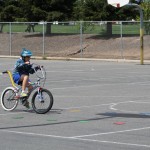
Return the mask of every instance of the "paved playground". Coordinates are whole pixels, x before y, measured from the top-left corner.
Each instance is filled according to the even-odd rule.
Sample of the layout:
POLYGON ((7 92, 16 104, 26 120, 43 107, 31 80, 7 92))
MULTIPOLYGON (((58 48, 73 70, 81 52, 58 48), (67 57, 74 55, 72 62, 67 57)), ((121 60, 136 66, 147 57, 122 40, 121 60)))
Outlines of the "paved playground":
MULTIPOLYGON (((70 61, 30 60, 33 62, 45 66, 47 73, 47 78, 45 87, 51 91, 54 97, 54 104, 51 111, 43 115, 37 114, 31 110, 26 110, 20 103, 14 111, 10 112, 6 112, 0 106, 0 149, 3 150, 42 150, 92 150, 150 150, 150 145, 149 141, 150 137, 150 64, 141 65, 139 63, 92 61, 70 61)), ((0 72, 6 70, 11 70, 16 60, 17 59, 0 58, 0 72)), ((11 86, 7 75, 0 75, 0 94, 6 86, 11 86)))

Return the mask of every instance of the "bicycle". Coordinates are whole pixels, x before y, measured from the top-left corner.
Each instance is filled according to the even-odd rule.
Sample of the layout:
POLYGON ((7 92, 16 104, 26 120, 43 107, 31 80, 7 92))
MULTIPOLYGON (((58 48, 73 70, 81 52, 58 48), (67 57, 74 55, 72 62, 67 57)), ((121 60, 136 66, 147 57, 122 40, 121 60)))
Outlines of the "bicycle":
POLYGON ((9 111, 10 111, 14 110, 17 106, 20 100, 21 101, 27 101, 33 91, 34 93, 31 100, 31 104, 34 111, 39 114, 44 114, 51 110, 51 109, 53 105, 53 97, 52 93, 48 90, 43 88, 46 80, 46 72, 43 66, 39 66, 40 74, 40 76, 37 72, 37 71, 34 66, 34 69, 37 79, 35 82, 31 83, 30 83, 33 87, 33 89, 29 92, 27 97, 20 97, 19 94, 21 90, 21 86, 19 87, 15 84, 13 80, 12 73, 8 70, 2 72, 2 74, 8 74, 12 85, 11 87, 8 87, 4 89, 1 95, 1 104, 4 110, 9 111), (43 87, 40 85, 41 81, 42 79, 43 81, 43 87))

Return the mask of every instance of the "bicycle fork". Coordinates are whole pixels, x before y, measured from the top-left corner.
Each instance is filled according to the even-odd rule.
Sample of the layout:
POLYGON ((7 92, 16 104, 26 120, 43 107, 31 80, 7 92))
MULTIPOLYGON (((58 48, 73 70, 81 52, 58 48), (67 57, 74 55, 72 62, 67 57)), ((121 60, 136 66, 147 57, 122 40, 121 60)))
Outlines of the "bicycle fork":
POLYGON ((37 97, 40 102, 44 102, 44 99, 42 93, 42 88, 40 87, 38 87, 38 92, 37 97))

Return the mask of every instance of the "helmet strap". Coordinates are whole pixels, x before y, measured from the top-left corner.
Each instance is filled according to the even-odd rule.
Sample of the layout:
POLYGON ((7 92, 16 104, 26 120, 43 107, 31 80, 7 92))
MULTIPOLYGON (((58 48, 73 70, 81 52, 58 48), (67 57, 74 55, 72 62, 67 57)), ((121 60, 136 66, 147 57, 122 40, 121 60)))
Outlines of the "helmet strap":
POLYGON ((25 57, 23 56, 22 55, 22 60, 25 61, 25 57))

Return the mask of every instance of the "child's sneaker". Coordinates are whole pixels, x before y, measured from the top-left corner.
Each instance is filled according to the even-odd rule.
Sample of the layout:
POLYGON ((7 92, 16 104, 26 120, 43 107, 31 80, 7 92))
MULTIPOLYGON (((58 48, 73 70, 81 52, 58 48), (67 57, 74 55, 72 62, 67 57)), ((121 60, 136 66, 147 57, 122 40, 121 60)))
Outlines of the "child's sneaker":
POLYGON ((26 103, 22 106, 24 106, 28 109, 30 109, 30 106, 28 101, 26 101, 26 103))
POLYGON ((20 97, 27 97, 28 96, 27 93, 23 92, 20 94, 20 97))
POLYGON ((27 99, 23 97, 22 99, 21 97, 21 102, 23 106, 24 106, 28 109, 30 109, 30 107, 29 103, 27 99))
POLYGON ((28 109, 30 109, 30 106, 28 101, 26 100, 22 100, 22 105, 26 107, 28 109))

